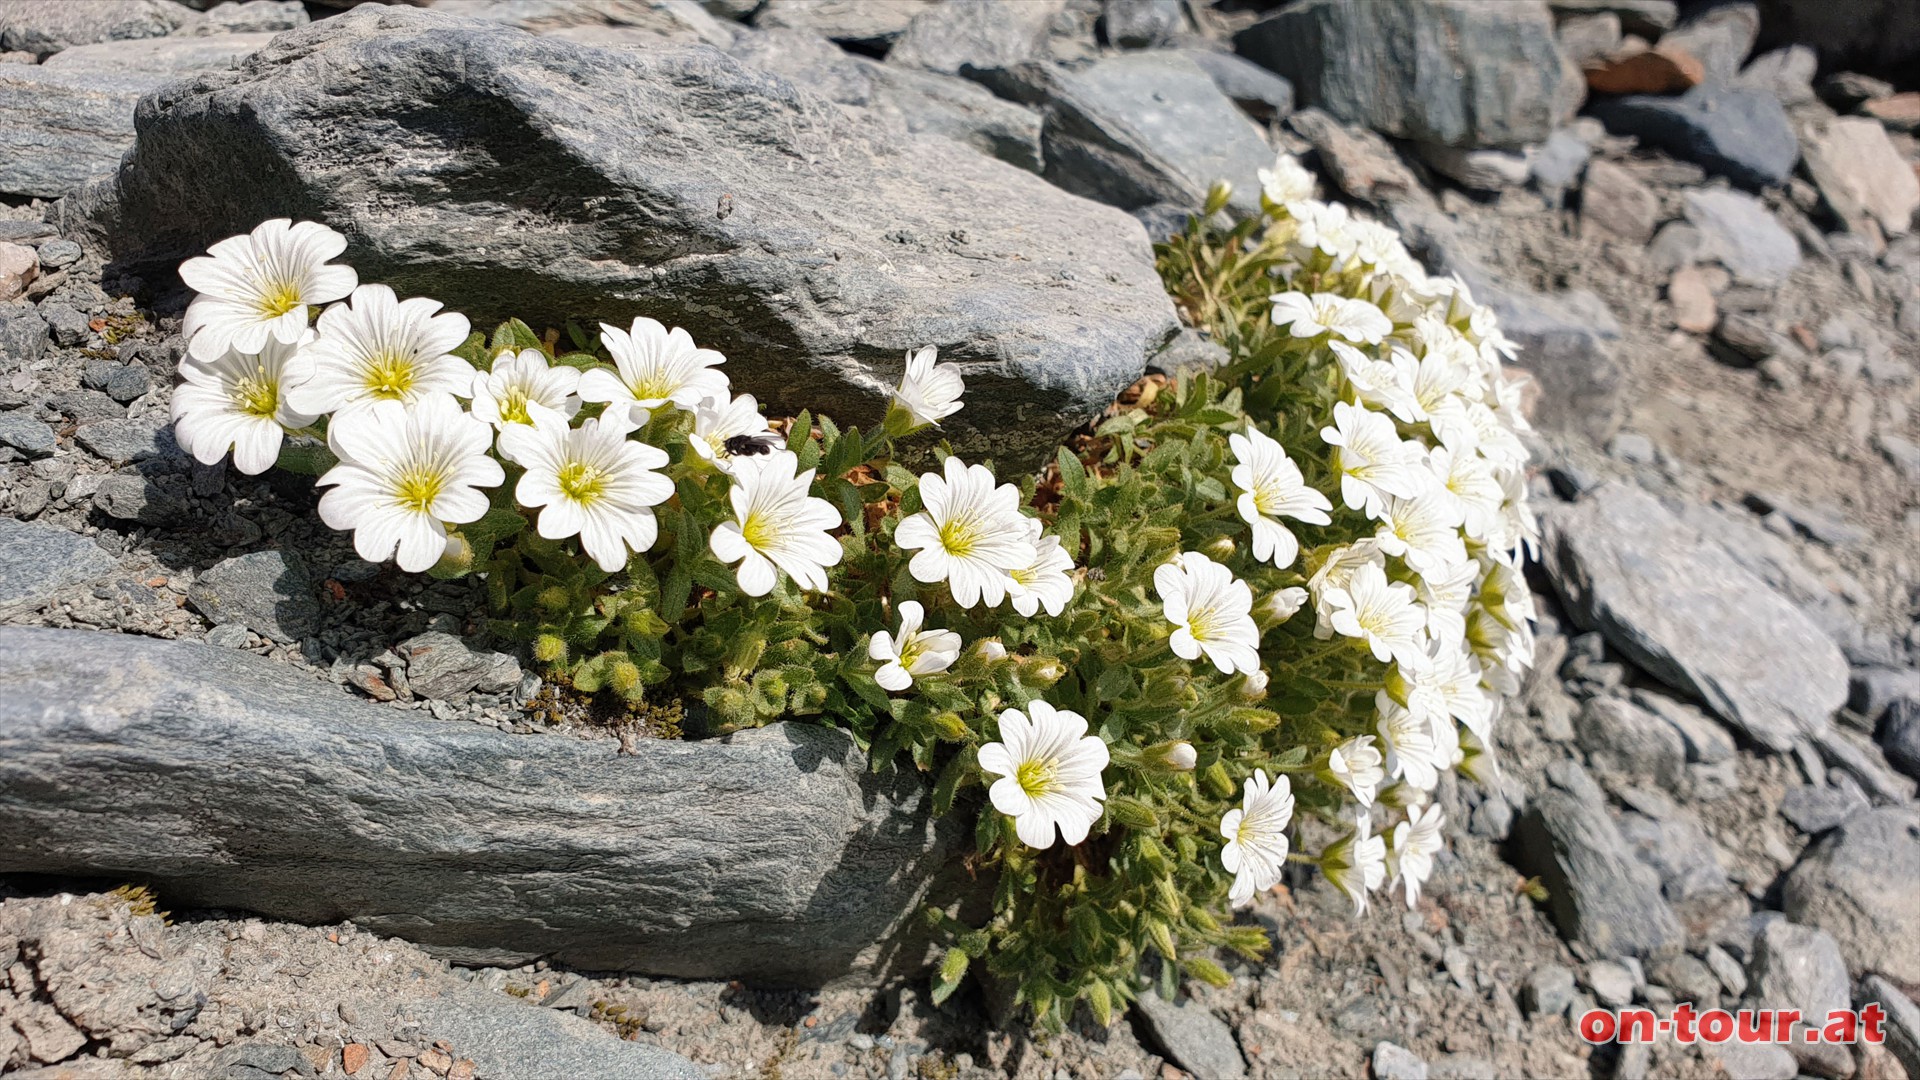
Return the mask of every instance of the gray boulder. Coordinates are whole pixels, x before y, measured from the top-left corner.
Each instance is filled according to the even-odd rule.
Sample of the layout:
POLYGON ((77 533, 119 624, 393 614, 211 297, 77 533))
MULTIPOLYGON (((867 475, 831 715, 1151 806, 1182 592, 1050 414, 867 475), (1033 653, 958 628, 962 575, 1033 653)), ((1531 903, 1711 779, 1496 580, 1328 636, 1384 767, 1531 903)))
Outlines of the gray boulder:
POLYGON ((1641 142, 1697 164, 1740 185, 1757 188, 1785 183, 1799 157, 1798 140, 1780 101, 1767 92, 1703 83, 1676 97, 1639 95, 1597 100, 1587 109, 1614 134, 1635 136, 1641 142))
POLYGON ((1852 818, 1811 848, 1788 874, 1783 891, 1785 913, 1795 922, 1824 930, 1838 941, 1855 976, 1874 971, 1899 984, 1920 985, 1920 888, 1920 809, 1909 806, 1881 808, 1852 818))
POLYGON ((914 134, 947 137, 1034 174, 1042 172, 1041 115, 1033 109, 1002 99, 978 83, 957 77, 884 64, 864 58, 849 56, 869 76, 869 112, 914 134))
POLYGON ((596 31, 607 31, 609 42, 643 40, 650 36, 656 41, 699 42, 723 48, 733 43, 733 24, 723 23, 691 0, 426 0, 421 4, 447 14, 490 21, 539 34, 577 34, 574 40, 592 43, 596 31))
POLYGON ((1753 3, 1733 0, 1704 7, 1690 14, 1672 30, 1662 35, 1659 42, 1662 47, 1682 50, 1700 61, 1708 82, 1729 84, 1735 80, 1753 47, 1760 28, 1760 15, 1753 3))
POLYGON ((1848 697, 1847 662, 1835 644, 1807 616, 1640 489, 1609 482, 1576 504, 1556 506, 1545 518, 1544 562, 1570 617, 1579 627, 1602 631, 1611 644, 1641 668, 1675 689, 1699 699, 1717 716, 1763 746, 1778 752, 1789 749, 1797 736, 1819 734, 1848 697))
POLYGON ((1630 784, 1648 782, 1662 790, 1675 791, 1685 776, 1686 750, 1681 735, 1675 727, 1654 714, 1620 698, 1596 697, 1588 700, 1576 727, 1578 744, 1587 755, 1589 765, 1601 773, 1615 775, 1630 784))
MULTIPOLYGON (((247 33, 197 37, 176 37, 104 42, 70 48, 52 56, 42 66, 47 69, 61 71, 126 72, 176 77, 231 68, 266 45, 274 35, 270 33, 247 33)), ((130 124, 132 112, 130 107, 126 113, 130 124)))
POLYGON ((170 0, 11 0, 0 6, 0 51, 24 51, 42 58, 71 47, 106 41, 163 37, 203 21, 204 16, 170 0))
POLYGON ((286 214, 323 220, 351 237, 346 257, 364 279, 439 298, 483 326, 512 313, 545 327, 573 318, 623 324, 640 313, 680 327, 729 356, 728 375, 775 411, 824 410, 845 424, 874 425, 910 348, 935 343, 968 379, 968 407, 946 425, 965 452, 1033 462, 1132 381, 1177 324, 1138 223, 944 139, 906 139, 703 46, 602 50, 425 11, 369 5, 280 36, 242 68, 167 87, 141 103, 138 146, 119 176, 70 208, 68 235, 80 228, 125 265, 161 275, 212 241, 286 214))
POLYGON ((1143 992, 1136 1001, 1135 1009, 1151 1037, 1173 1062, 1193 1075, 1221 1080, 1240 1080, 1247 1075, 1246 1063, 1232 1029, 1206 1006, 1187 997, 1171 1003, 1150 989, 1143 992))
POLYGON ((189 603, 218 626, 234 622, 263 637, 283 642, 296 642, 317 630, 320 612, 314 591, 317 584, 304 559, 292 552, 262 551, 225 559, 203 572, 188 590, 189 603))
POLYGON ((661 1047, 621 1039, 587 1019, 556 1010, 516 1003, 503 996, 475 992, 423 998, 402 1005, 402 1018, 418 1023, 422 1031, 452 1043, 461 1058, 472 1061, 474 1074, 496 1080, 545 1080, 555 1076, 620 1078, 624 1080, 701 1080, 709 1074, 690 1061, 661 1047))
POLYGON ((1910 777, 1920 779, 1920 701, 1900 700, 1892 703, 1882 718, 1877 731, 1877 740, 1889 764, 1910 777))
POLYGON ((764 0, 753 15, 754 26, 763 29, 791 28, 807 30, 842 44, 866 50, 885 50, 901 36, 915 17, 930 7, 934 0, 764 0))
POLYGON ((1758 1004, 1767 1009, 1798 1009, 1807 1022, 1822 1026, 1829 1013, 1851 1007, 1849 970, 1833 937, 1823 931, 1778 918, 1766 925, 1756 937, 1748 971, 1750 988, 1758 1004))
POLYGON ((165 75, 131 70, 67 69, 40 65, 0 64, 0 193, 51 198, 63 196, 114 171, 134 137, 134 110, 139 97, 166 81, 165 75))
POLYGON ((1108 43, 1118 48, 1141 49, 1165 46, 1189 27, 1182 0, 1103 0, 1100 28, 1108 43))
POLYGON ((1198 210, 1214 182, 1226 180, 1233 184, 1232 209, 1245 216, 1259 212, 1258 170, 1272 166, 1274 153, 1261 132, 1190 58, 1166 50, 1113 55, 1078 70, 1031 66, 1023 71, 1044 114, 1045 177, 1065 190, 1129 210, 1164 202, 1198 210))
POLYGON ((1237 33, 1235 51, 1291 80, 1302 104, 1319 106, 1339 118, 1391 136, 1442 145, 1516 147, 1541 140, 1575 112, 1585 91, 1579 73, 1559 52, 1547 4, 1532 0, 1487 4, 1461 0, 1379 0, 1353 4, 1340 0, 1305 0, 1237 33))
POLYGON ((949 74, 963 73, 969 69, 989 71, 1045 56, 1050 25, 1063 6, 1062 0, 943 0, 916 13, 885 55, 887 63, 949 74))
POLYGON ((872 93, 872 80, 856 59, 822 36, 798 29, 743 31, 727 51, 738 60, 776 75, 839 104, 861 106, 869 104, 872 93))
POLYGON ((1283 119, 1293 111, 1295 98, 1291 83, 1274 73, 1235 54, 1197 48, 1179 50, 1180 54, 1193 61, 1212 78, 1217 88, 1248 112, 1263 119, 1283 119))
POLYGON ((1562 935, 1583 942, 1601 955, 1647 955, 1683 941, 1684 932, 1677 917, 1662 896, 1662 885, 1656 870, 1638 860, 1605 808, 1605 797, 1584 770, 1571 760, 1562 760, 1549 770, 1551 785, 1530 800, 1509 841, 1515 862, 1526 873, 1539 876, 1548 893, 1547 907, 1562 935))
POLYGON ((71 589, 108 574, 115 567, 115 559, 86 538, 51 525, 26 523, 0 516, 0 619, 39 609, 71 589))
POLYGON ((906 932, 933 879, 957 848, 957 831, 928 821, 924 782, 894 769, 875 775, 843 731, 786 723, 707 743, 643 742, 627 755, 611 740, 518 736, 356 701, 328 685, 261 657, 202 645, 82 632, 2 628, 0 641, 0 870, 149 880, 170 901, 312 923, 351 920, 365 930, 407 938, 457 962, 519 965, 540 957, 581 968, 804 985, 873 979, 918 968, 926 949, 906 932))

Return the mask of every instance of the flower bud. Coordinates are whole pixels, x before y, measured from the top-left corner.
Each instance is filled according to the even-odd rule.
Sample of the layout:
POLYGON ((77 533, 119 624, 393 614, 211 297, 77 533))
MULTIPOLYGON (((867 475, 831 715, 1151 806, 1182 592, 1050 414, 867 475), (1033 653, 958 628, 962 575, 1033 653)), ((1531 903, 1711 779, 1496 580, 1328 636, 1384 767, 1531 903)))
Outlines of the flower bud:
POLYGON ((547 664, 556 664, 564 661, 569 653, 566 641, 561 636, 551 633, 545 633, 536 637, 532 645, 532 654, 535 660, 547 664))
POLYGON ((567 614, 572 601, 572 594, 562 586, 554 585, 542 590, 536 597, 535 603, 543 611, 551 615, 558 616, 567 614))
POLYGON ((996 662, 1003 659, 1008 655, 1008 651, 1002 642, 996 638, 988 638, 980 640, 977 646, 977 651, 981 658, 989 662, 996 662))
POLYGON ((1024 665, 1022 671, 1022 679, 1031 685, 1049 686, 1059 681, 1066 673, 1066 666, 1056 658, 1044 656, 1036 656, 1028 660, 1024 665))
POLYGON ((1296 586, 1275 590, 1261 600, 1253 613, 1257 624, 1263 631, 1286 622, 1304 606, 1308 598, 1307 589, 1296 586))
POLYGON ((1230 535, 1220 535, 1202 546, 1201 551, 1216 561, 1223 561, 1231 557, 1236 549, 1236 543, 1230 535))
POLYGON ((439 561, 429 569, 429 576, 440 579, 457 579, 471 572, 474 562, 474 550, 470 542, 457 530, 450 530, 447 535, 445 548, 439 561))
POLYGON ((1239 690, 1240 699, 1249 702, 1257 702, 1266 699, 1270 679, 1264 671, 1254 670, 1243 674, 1239 690))
POLYGON ((1202 217, 1210 217, 1224 210, 1232 198, 1233 186, 1229 181, 1221 180, 1215 182, 1209 190, 1202 217))
POLYGON ((607 671, 607 684, 614 691, 623 695, 630 693, 640 685, 641 674, 637 666, 627 659, 618 659, 609 663, 607 671))
POLYGON ((1193 770, 1197 761, 1197 752, 1190 742, 1180 740, 1167 749, 1163 757, 1165 762, 1172 770, 1185 772, 1193 770))
POLYGON ((962 741, 968 738, 970 730, 964 720, 956 712, 946 711, 935 716, 932 721, 933 725, 942 738, 952 741, 962 741))

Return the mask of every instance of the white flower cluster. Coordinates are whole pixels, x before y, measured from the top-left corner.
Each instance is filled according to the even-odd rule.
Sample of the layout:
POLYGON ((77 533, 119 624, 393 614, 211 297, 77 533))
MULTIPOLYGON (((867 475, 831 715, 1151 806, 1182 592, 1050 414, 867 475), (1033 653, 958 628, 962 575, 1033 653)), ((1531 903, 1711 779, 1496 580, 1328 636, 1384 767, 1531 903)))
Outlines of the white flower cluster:
MULTIPOLYGON (((552 363, 541 349, 502 351, 483 372, 455 353, 470 338, 469 320, 428 298, 399 299, 384 285, 360 285, 353 269, 330 262, 345 250, 346 238, 320 224, 275 219, 182 264, 182 279, 197 292, 183 320, 189 339, 172 408, 176 438, 196 459, 212 465, 231 452, 238 470, 254 475, 274 465, 287 435, 323 436, 339 463, 319 478, 321 518, 332 527, 353 532, 356 551, 371 562, 392 559, 410 573, 430 569, 449 551, 449 527, 478 521, 494 507, 487 492, 505 483, 504 460, 523 470, 511 494, 549 541, 577 537, 583 552, 610 574, 653 547, 659 535, 653 509, 674 496, 666 452, 633 437, 657 410, 680 409, 693 414, 691 444, 698 456, 729 476, 733 519, 716 525, 709 540, 714 556, 736 568, 741 591, 766 596, 783 572, 805 589, 826 590, 826 568, 840 562, 839 511, 810 492, 814 476, 775 438, 752 396, 732 397, 719 352, 697 347, 687 332, 641 316, 626 330, 603 324, 600 336, 614 364, 581 369, 552 363), (581 417, 586 402, 605 405, 597 417, 581 417), (313 320, 308 312, 343 297, 313 320)), ((912 423, 928 423, 958 408, 959 379, 925 350, 914 357, 896 397, 912 423)))
MULTIPOLYGON (((1284 154, 1261 178, 1271 243, 1282 245, 1287 257, 1276 278, 1300 286, 1272 296, 1272 323, 1337 365, 1337 393, 1319 435, 1330 453, 1338 492, 1312 491, 1278 444, 1253 429, 1232 439, 1240 515, 1251 525, 1254 556, 1285 568, 1299 551, 1280 517, 1326 525, 1333 498, 1374 525, 1373 535, 1311 554, 1307 589, 1319 639, 1351 639, 1388 667, 1385 688, 1376 693, 1376 731, 1334 747, 1318 771, 1352 796, 1354 827, 1318 858, 1324 873, 1362 909, 1391 869, 1412 905, 1441 845, 1441 810, 1427 804, 1442 772, 1461 766, 1491 768, 1491 729, 1533 658, 1532 601, 1519 567, 1538 535, 1527 504, 1518 387, 1502 369, 1514 349, 1458 279, 1429 277, 1388 228, 1350 217, 1345 207, 1313 200, 1313 176, 1284 154), (1380 786, 1397 780, 1395 805, 1409 807, 1387 838, 1371 836, 1371 814, 1380 786)), ((1248 781, 1245 808, 1231 821, 1237 874, 1258 889, 1279 880, 1272 851, 1283 853, 1292 800, 1283 779, 1269 788, 1263 776, 1248 781)), ((1246 586, 1235 581, 1214 590, 1233 599, 1206 607, 1209 617, 1245 609, 1246 586)), ((1168 618, 1194 622, 1169 599, 1168 618)))

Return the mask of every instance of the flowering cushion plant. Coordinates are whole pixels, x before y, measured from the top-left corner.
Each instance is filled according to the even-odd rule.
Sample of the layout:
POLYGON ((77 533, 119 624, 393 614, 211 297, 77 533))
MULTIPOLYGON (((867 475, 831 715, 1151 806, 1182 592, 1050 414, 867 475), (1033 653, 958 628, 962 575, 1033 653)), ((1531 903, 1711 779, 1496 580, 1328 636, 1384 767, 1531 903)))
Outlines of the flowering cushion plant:
POLYGON ((1414 904, 1445 846, 1440 775, 1491 768, 1492 727, 1531 660, 1531 602, 1518 566, 1533 538, 1515 393, 1501 368, 1510 346, 1458 281, 1428 277, 1387 230, 1312 199, 1312 177, 1283 157, 1265 179, 1264 214, 1225 232, 1199 218, 1158 252, 1163 276, 1188 317, 1229 350, 1224 367, 1145 383, 1036 476, 1004 477, 941 446, 914 458, 895 445, 963 407, 962 375, 929 345, 907 354, 886 416, 869 435, 808 414, 771 423, 750 395, 733 395, 722 354, 646 317, 590 335, 570 326, 571 352, 514 320, 483 337, 431 299, 402 299, 332 263, 345 243, 321 225, 275 221, 188 264, 207 294, 196 300, 173 413, 181 446, 249 473, 280 463, 318 476, 323 520, 353 534, 357 551, 409 571, 484 578, 496 636, 521 642, 554 683, 644 707, 680 705, 710 733, 785 720, 845 727, 881 767, 929 772, 936 812, 972 815, 976 866, 994 881, 993 914, 978 927, 931 908, 926 916, 950 943, 934 983, 942 999, 978 964, 1011 983, 1041 1022, 1058 1025, 1080 1000, 1104 1023, 1141 991, 1142 961, 1157 954, 1166 990, 1181 973, 1221 982, 1218 948, 1259 956, 1266 933, 1232 914, 1288 875, 1318 871, 1362 912, 1383 887, 1414 904), (341 298, 306 329, 288 316, 341 298))

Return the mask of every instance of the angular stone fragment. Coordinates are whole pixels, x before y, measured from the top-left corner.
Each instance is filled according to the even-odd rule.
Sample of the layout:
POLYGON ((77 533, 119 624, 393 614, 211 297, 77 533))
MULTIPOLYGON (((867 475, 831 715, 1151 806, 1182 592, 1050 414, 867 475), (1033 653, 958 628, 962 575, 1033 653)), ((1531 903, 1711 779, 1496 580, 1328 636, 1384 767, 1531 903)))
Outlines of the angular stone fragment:
POLYGON ((1575 624, 1600 631, 1630 660, 1665 683, 1704 702, 1712 712, 1756 742, 1776 751, 1789 750, 1797 736, 1821 733, 1848 696, 1848 666, 1836 645, 1797 606, 1791 604, 1639 489, 1610 482, 1575 504, 1556 507, 1546 518, 1545 562, 1575 624))

